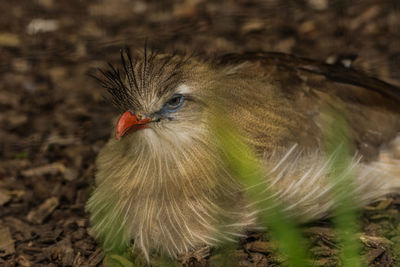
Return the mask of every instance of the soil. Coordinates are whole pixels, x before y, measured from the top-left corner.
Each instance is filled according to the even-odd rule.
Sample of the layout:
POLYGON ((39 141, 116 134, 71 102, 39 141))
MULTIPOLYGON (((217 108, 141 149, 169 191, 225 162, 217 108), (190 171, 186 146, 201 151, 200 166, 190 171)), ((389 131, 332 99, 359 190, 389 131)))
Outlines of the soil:
MULTIPOLYGON (((355 59, 352 65, 390 83, 400 85, 400 2, 396 0, 361 0, 357 1, 303 0, 298 1, 274 0, 263 1, 245 0, 206 1, 202 0, 161 1, 97 0, 15 0, 0 2, 0 171, 0 266, 100 266, 104 257, 101 248, 91 236, 85 206, 94 181, 94 162, 97 154, 112 132, 112 121, 118 112, 102 99, 106 93, 96 81, 89 76, 110 62, 118 64, 120 47, 128 46, 134 49, 141 49, 146 41, 153 47, 167 52, 176 50, 206 57, 234 52, 257 51, 281 51, 324 61, 345 58, 355 59)), ((361 238, 365 262, 371 266, 398 266, 400 251, 400 197, 392 196, 363 209, 361 238)), ((338 251, 330 221, 322 221, 301 227, 309 242, 314 264, 318 266, 336 266, 338 262, 338 251)), ((275 252, 275 247, 264 233, 252 233, 234 249, 240 266, 278 266, 283 261, 275 252)), ((176 263, 194 266, 205 266, 220 257, 218 250, 205 247, 197 252, 181 256, 176 263)))

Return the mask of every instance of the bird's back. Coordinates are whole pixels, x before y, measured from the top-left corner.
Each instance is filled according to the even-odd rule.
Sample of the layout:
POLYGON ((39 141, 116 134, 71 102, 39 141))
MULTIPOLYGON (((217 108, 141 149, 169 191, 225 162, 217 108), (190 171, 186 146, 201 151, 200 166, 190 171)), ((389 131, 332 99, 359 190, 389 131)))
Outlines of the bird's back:
POLYGON ((325 64, 320 62, 279 53, 249 53, 242 55, 232 54, 223 56, 216 61, 217 65, 225 71, 234 80, 227 92, 232 100, 233 119, 245 130, 253 144, 257 146, 261 151, 268 152, 279 147, 289 147, 296 143, 305 149, 321 147, 323 127, 330 121, 328 110, 335 110, 346 118, 354 151, 358 151, 366 161, 376 159, 381 148, 389 144, 400 131, 400 88, 396 87, 377 79, 370 77, 359 71, 341 66, 325 64))
POLYGON ((360 206, 377 199, 388 193, 398 192, 400 188, 400 104, 400 88, 370 77, 356 70, 342 66, 332 65, 279 53, 253 53, 242 55, 226 55, 215 61, 224 72, 230 82, 223 91, 231 119, 242 133, 248 143, 254 147, 267 167, 269 183, 273 185, 279 199, 285 204, 287 212, 303 221, 308 221, 326 216, 332 208, 332 165, 334 161, 337 142, 347 143, 351 153, 348 167, 354 177, 353 195, 360 206), (337 124, 335 129, 329 128, 339 119, 344 119, 345 123, 337 124), (333 151, 325 151, 330 146, 333 151), (334 140, 328 137, 334 135, 334 140))

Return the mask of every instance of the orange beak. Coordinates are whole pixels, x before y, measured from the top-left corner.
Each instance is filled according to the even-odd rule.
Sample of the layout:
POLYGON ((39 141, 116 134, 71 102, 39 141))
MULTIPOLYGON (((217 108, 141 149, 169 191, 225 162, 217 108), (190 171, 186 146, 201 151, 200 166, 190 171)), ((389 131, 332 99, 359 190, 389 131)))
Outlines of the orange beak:
POLYGON ((149 118, 143 118, 143 116, 139 115, 133 114, 129 111, 124 112, 118 121, 116 128, 116 137, 118 140, 123 136, 131 132, 132 132, 149 127, 146 124, 152 120, 149 118))

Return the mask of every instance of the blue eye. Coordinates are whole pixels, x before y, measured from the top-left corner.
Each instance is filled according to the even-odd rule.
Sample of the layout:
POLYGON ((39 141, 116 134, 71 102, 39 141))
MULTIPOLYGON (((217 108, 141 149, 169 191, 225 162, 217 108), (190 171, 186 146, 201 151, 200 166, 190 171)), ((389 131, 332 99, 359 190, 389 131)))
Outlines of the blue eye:
POLYGON ((184 100, 184 96, 181 94, 175 94, 171 99, 167 101, 162 110, 163 110, 166 112, 174 112, 178 110, 182 105, 184 100))

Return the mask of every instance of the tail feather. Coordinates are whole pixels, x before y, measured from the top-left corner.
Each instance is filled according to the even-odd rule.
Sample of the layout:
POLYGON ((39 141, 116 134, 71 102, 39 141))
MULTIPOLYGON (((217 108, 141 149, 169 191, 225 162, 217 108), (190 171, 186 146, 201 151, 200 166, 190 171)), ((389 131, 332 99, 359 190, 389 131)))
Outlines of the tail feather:
POLYGON ((265 161, 273 164, 267 167, 270 171, 268 176, 269 186, 276 192, 276 196, 285 206, 285 211, 290 215, 298 218, 300 221, 305 222, 328 216, 335 205, 335 194, 348 193, 352 194, 356 203, 360 208, 372 202, 383 198, 389 194, 394 193, 400 193, 400 134, 390 145, 381 150, 378 160, 370 162, 362 162, 362 156, 354 156, 348 166, 346 172, 352 179, 353 184, 345 187, 338 190, 337 186, 344 177, 333 178, 331 175, 334 154, 328 158, 317 152, 307 154, 296 147, 290 148, 286 154, 265 161))

